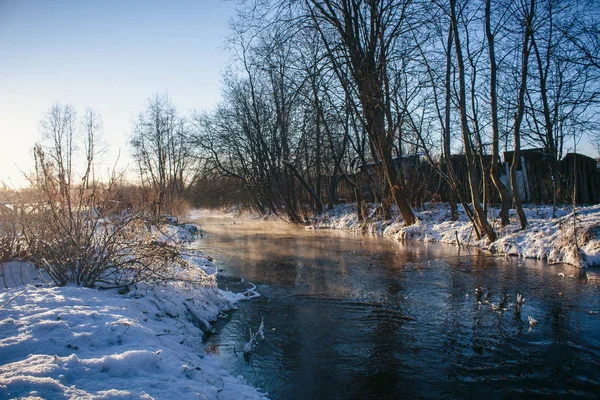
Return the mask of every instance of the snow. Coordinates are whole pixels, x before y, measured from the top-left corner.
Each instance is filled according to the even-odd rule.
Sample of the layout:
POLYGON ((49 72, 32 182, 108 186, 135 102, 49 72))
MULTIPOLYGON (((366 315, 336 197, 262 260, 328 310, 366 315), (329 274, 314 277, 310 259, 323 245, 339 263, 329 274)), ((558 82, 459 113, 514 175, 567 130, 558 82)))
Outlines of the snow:
MULTIPOLYGON (((148 399, 259 399, 266 397, 239 377, 235 377, 222 367, 220 359, 207 353, 202 342, 203 334, 212 330, 211 322, 235 307, 237 301, 258 296, 254 290, 241 294, 228 293, 205 281, 200 285, 192 285, 189 280, 163 283, 139 283, 127 293, 70 286, 53 288, 32 264, 14 261, 2 264, 4 278, 0 284, 0 398, 56 398, 79 399, 131 398, 148 399)), ((166 241, 187 242, 198 236, 188 226, 182 225, 152 233, 166 241)), ((186 258, 202 271, 213 274, 215 269, 211 262, 189 244, 186 258)))
MULTIPOLYGON (((150 227, 150 233, 155 240, 184 247, 184 260, 196 267, 191 277, 189 268, 181 270, 181 280, 158 283, 138 283, 126 293, 70 286, 53 288, 46 277, 30 264, 20 261, 3 262, 0 283, 0 398, 52 398, 85 399, 120 398, 161 399, 261 399, 264 394, 224 369, 219 359, 205 351, 202 341, 203 335, 213 329, 211 323, 236 306, 236 302, 260 296, 253 284, 244 294, 221 291, 215 284, 216 267, 193 244, 204 234, 192 225, 173 222, 162 228, 150 227)), ((405 228, 400 217, 387 222, 377 218, 375 205, 370 205, 368 222, 359 223, 353 205, 339 205, 317 217, 312 228, 330 228, 373 232, 403 240, 417 240, 474 246, 494 252, 568 263, 581 267, 600 264, 600 205, 579 208, 575 215, 567 208, 558 210, 557 218, 552 219, 550 207, 526 207, 529 228, 519 231, 515 215, 511 215, 511 224, 504 229, 494 220, 499 239, 493 243, 475 238, 470 224, 463 211, 458 221, 450 221, 448 205, 429 203, 418 211, 419 223, 405 228)), ((262 323, 243 348, 250 353, 253 344, 263 332, 262 323)))
POLYGON ((318 216, 311 228, 329 228, 376 233, 402 240, 415 240, 465 246, 474 246, 491 252, 546 260, 552 263, 566 263, 582 268, 600 265, 600 205, 577 208, 575 215, 575 225, 572 209, 568 207, 558 208, 555 219, 551 218, 552 208, 548 206, 529 206, 524 209, 530 226, 525 230, 520 230, 516 216, 512 209, 510 216, 511 224, 503 229, 494 217, 498 215, 498 209, 490 210, 494 214, 490 218, 498 235, 498 239, 490 244, 486 238, 476 240, 472 226, 459 205, 460 217, 458 221, 450 221, 450 211, 447 204, 433 203, 426 203, 422 209, 416 210, 419 220, 416 224, 406 227, 399 215, 390 221, 383 221, 376 216, 376 205, 370 205, 368 222, 358 222, 354 205, 346 204, 337 206, 318 216))
POLYGON ((193 224, 183 223, 185 224, 170 224, 164 225, 159 228, 155 226, 151 227, 152 234, 156 237, 156 239, 166 243, 177 243, 179 244, 192 242, 199 237, 203 236, 204 232, 200 230, 193 224))
POLYGON ((8 288, 28 284, 41 285, 50 280, 38 269, 34 268, 31 264, 21 261, 8 261, 6 262, 0 263, 1 267, 1 271, 0 288, 8 288))

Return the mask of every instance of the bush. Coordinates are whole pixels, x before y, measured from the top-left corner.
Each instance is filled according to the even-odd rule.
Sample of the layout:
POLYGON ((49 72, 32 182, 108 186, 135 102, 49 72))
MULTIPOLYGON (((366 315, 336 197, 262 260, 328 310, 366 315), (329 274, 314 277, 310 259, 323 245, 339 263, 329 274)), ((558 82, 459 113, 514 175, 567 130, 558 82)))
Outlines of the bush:
MULTIPOLYGON (((143 280, 169 280, 181 275, 181 271, 194 268, 182 258, 180 246, 157 238, 164 224, 154 217, 151 211, 135 210, 122 200, 123 191, 117 184, 95 185, 87 190, 81 187, 70 188, 65 197, 63 189, 61 197, 56 183, 51 176, 42 176, 27 190, 12 193, 11 202, 12 208, 5 213, 20 233, 18 239, 25 258, 44 270, 56 285, 63 286, 69 284, 90 287, 100 284, 111 287, 124 287, 143 280)), ((15 236, 10 236, 0 236, 0 254, 7 256, 13 253, 15 236)), ((136 192, 129 187, 128 193, 136 192)))
POLYGON ((157 232, 160 233, 161 225, 144 212, 135 212, 128 210, 118 213, 102 212, 95 208, 81 210, 77 213, 69 212, 58 212, 53 205, 46 204, 35 208, 20 216, 19 221, 24 233, 22 239, 27 250, 27 258, 45 271, 55 284, 61 286, 69 284, 92 287, 101 282, 104 286, 123 287, 144 280, 168 280, 174 278, 174 266, 180 269, 191 268, 182 257, 180 249, 176 244, 157 239, 157 232))
POLYGON ((7 205, 3 204, 0 207, 0 262, 8 261, 14 254, 17 250, 17 241, 16 222, 14 218, 14 213, 7 205))

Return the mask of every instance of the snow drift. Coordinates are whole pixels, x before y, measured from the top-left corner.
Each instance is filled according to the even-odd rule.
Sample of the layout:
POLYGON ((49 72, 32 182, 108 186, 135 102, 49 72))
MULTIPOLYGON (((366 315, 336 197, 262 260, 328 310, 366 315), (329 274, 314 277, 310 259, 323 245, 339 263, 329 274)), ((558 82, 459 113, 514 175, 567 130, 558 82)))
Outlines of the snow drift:
MULTIPOLYGON (((494 227, 498 234, 498 240, 490 244, 485 238, 478 240, 474 237, 472 226, 459 205, 460 217, 458 221, 451 221, 449 208, 446 204, 426 203, 422 209, 416 210, 420 221, 416 225, 405 227, 399 215, 389 222, 377 218, 376 206, 370 205, 368 222, 358 222, 354 205, 339 205, 315 218, 313 228, 329 228, 371 232, 393 237, 399 240, 414 240, 443 243, 464 246, 473 246, 492 252, 546 260, 550 262, 559 262, 566 263, 582 268, 600 265, 600 205, 577 208, 575 215, 569 208, 558 209, 556 218, 551 218, 552 210, 549 206, 524 208, 530 225, 526 230, 520 230, 513 210, 511 210, 511 224, 503 228, 494 220, 494 227)), ((497 217, 498 211, 492 210, 497 217)))

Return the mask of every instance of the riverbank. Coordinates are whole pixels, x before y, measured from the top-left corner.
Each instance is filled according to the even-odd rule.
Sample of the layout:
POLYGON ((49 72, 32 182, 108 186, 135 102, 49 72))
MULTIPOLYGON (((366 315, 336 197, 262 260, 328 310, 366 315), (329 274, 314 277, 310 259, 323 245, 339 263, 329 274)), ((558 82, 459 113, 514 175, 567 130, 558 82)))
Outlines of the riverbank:
MULTIPOLYGON (((189 243, 187 257, 201 276, 202 284, 192 284, 187 280, 158 283, 138 283, 126 293, 70 286, 54 287, 30 264, 16 261, 2 264, 4 278, 0 284, 0 398, 32 398, 101 399, 105 398, 250 399, 264 399, 263 394, 240 378, 232 376, 222 365, 218 358, 207 353, 202 342, 204 333, 211 330, 211 323, 231 309, 246 296, 221 290, 209 280, 214 278, 215 266, 189 243)), ((172 228, 164 240, 189 241, 189 231, 172 228)))
MULTIPOLYGON (((328 228, 377 233, 400 240, 415 240, 427 242, 435 242, 463 246, 475 247, 495 253, 546 260, 551 263, 566 263, 581 268, 585 268, 600 265, 600 205, 577 208, 575 217, 571 207, 563 207, 557 210, 557 218, 551 219, 552 208, 547 206, 524 208, 529 224, 527 230, 520 230, 514 209, 510 214, 511 225, 503 228, 497 221, 493 222, 499 239, 490 244, 486 238, 478 240, 473 233, 473 229, 463 210, 459 205, 459 219, 455 221, 450 220, 450 212, 448 204, 426 203, 422 209, 415 210, 419 220, 417 224, 407 227, 403 226, 403 221, 399 215, 394 215, 394 219, 386 221, 378 218, 375 205, 368 206, 368 221, 358 222, 355 205, 351 204, 338 205, 316 217, 311 228, 328 228)), ((495 217, 499 210, 493 210, 495 217)))

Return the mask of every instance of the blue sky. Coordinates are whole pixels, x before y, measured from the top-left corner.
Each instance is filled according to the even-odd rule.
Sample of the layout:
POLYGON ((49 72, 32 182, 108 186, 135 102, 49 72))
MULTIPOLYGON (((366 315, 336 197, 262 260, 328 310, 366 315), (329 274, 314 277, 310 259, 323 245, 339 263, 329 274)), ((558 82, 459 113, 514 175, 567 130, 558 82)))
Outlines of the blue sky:
POLYGON ((111 152, 105 157, 106 167, 113 164, 121 148, 121 168, 129 163, 127 141, 133 119, 144 107, 149 97, 166 92, 182 114, 192 109, 210 109, 219 101, 221 73, 230 61, 230 54, 223 48, 229 31, 228 21, 235 15, 235 2, 215 0, 177 1, 104 0, 100 1, 34 0, 0 0, 0 181, 9 178, 17 185, 20 179, 15 163, 22 169, 29 170, 31 163, 31 147, 40 139, 38 124, 44 112, 56 101, 73 104, 81 115, 88 106, 103 115, 105 137, 111 152))

